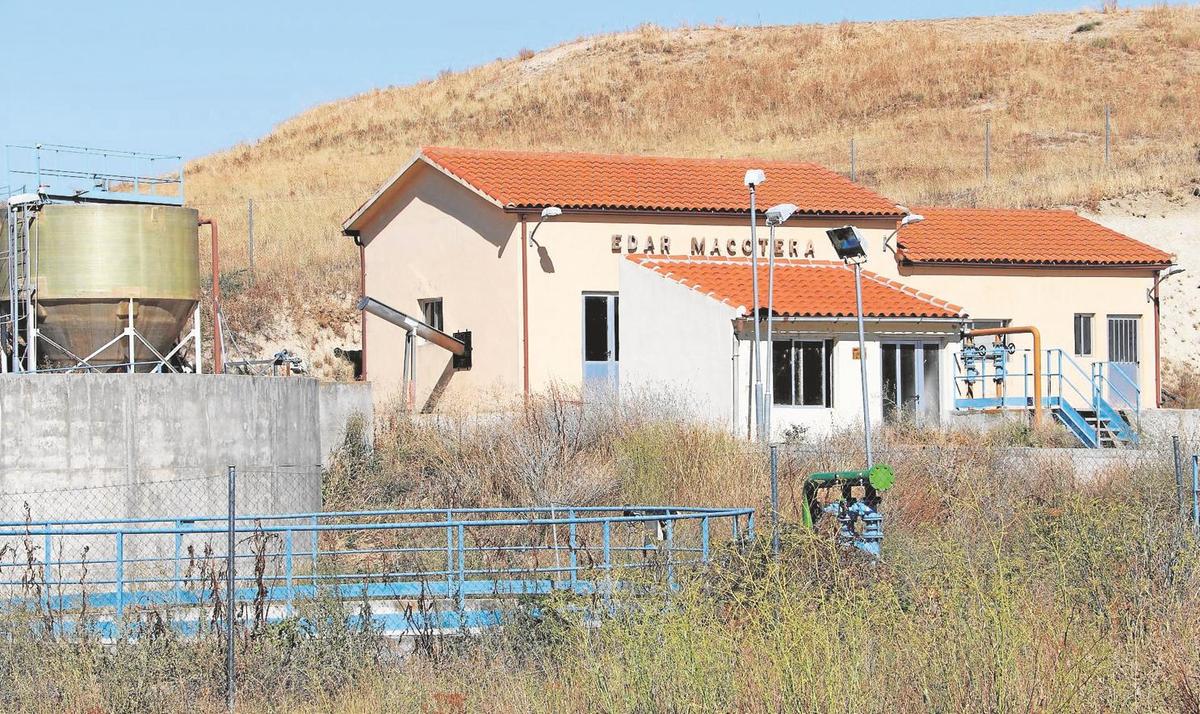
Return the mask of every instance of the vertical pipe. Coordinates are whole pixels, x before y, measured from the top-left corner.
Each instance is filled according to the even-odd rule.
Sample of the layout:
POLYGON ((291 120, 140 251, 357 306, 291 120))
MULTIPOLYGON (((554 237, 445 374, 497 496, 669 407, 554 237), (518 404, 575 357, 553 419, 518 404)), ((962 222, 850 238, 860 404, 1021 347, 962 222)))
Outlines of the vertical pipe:
POLYGON ((752 183, 749 187, 750 199, 751 252, 753 303, 752 319, 754 323, 754 341, 752 353, 753 361, 753 396, 755 413, 754 420, 754 439, 761 439, 763 426, 763 386, 761 378, 761 339, 759 305, 758 250, 756 235, 756 188, 752 183))
POLYGON ((226 685, 227 709, 232 712, 234 708, 236 683, 234 637, 235 600, 236 540, 235 528, 236 520, 236 470, 234 466, 229 466, 227 472, 227 494, 228 498, 227 509, 226 601, 226 685))
POLYGON ((530 396, 529 343, 529 308, 528 285, 528 248, 527 223, 525 215, 521 213, 519 217, 521 228, 521 288, 522 322, 522 378, 524 404, 527 408, 530 396))
POLYGON ((873 464, 873 457, 871 435, 871 420, 869 404, 868 374, 865 341, 861 272, 861 263, 854 263, 854 270, 856 301, 856 306, 859 352, 864 439, 866 462, 867 468, 871 468, 873 464))
POLYGON ((773 443, 770 447, 770 488, 772 535, 772 553, 777 557, 780 553, 780 534, 779 530, 780 524, 778 474, 778 446, 773 443))
POLYGON ((610 603, 612 590, 612 573, 613 565, 611 555, 611 522, 607 518, 603 523, 602 541, 603 543, 603 565, 605 572, 605 599, 606 603, 610 603))
MULTIPOLYGON (((367 314, 363 311, 360 315, 360 347, 361 351, 360 364, 360 381, 368 381, 367 328, 367 314)), ((362 242, 361 236, 355 235, 354 240, 359 249, 360 277, 360 295, 367 296, 365 246, 362 242)))
POLYGON ((674 519, 668 519, 665 524, 666 528, 666 559, 668 583, 668 587, 673 589, 675 585, 674 575, 673 543, 674 519))
POLYGON ((703 564, 708 564, 710 555, 710 532, 709 517, 706 516, 701 519, 701 555, 703 564))

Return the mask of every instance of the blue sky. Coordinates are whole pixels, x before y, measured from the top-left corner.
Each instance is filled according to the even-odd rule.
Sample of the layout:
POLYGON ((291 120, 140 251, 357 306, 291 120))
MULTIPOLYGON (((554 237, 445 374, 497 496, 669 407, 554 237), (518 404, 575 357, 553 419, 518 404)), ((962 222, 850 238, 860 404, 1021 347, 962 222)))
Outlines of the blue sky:
MULTIPOLYGON (((602 0, 589 2, 352 2, 190 0, 183 2, 115 0, 108 2, 53 2, 33 11, 36 21, 26 26, 8 25, 0 49, 9 82, 0 104, 0 143, 63 143, 196 156, 260 137, 280 121, 317 104, 378 87, 406 84, 515 54, 523 48, 542 49, 581 35, 626 29, 648 21, 667 26, 716 22, 748 25, 859 20, 1012 14, 1085 8, 1082 3, 1053 0, 999 0, 975 3, 968 9, 951 0, 867 1, 844 5, 776 0, 748 2, 602 0), (30 78, 24 85, 12 81, 15 77, 30 78)), ((12 18, 20 0, 0 0, 0 7, 12 18)))

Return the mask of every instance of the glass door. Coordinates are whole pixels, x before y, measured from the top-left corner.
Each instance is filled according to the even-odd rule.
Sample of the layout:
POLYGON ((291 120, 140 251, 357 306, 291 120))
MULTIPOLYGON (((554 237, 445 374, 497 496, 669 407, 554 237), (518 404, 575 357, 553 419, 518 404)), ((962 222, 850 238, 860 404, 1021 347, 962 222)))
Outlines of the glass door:
POLYGON ((940 345, 936 343, 892 342, 881 344, 882 395, 885 421, 892 422, 907 419, 935 425, 940 419, 940 345))
POLYGON ((586 401, 609 398, 616 395, 618 386, 619 336, 619 322, 618 295, 609 293, 585 293, 583 297, 583 395, 586 401))

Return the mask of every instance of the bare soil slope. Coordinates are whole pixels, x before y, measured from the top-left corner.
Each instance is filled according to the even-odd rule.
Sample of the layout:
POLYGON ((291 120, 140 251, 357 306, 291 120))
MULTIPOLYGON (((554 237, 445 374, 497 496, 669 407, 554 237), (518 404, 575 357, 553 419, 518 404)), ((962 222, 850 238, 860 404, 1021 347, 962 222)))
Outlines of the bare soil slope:
MULTIPOLYGON (((1200 146, 1196 130, 1200 102, 1200 7, 1159 7, 1145 10, 936 21, 764 27, 642 28, 626 33, 592 37, 406 87, 387 88, 320 106, 289 120, 261 140, 194 161, 188 167, 189 201, 222 222, 229 319, 246 352, 264 352, 283 345, 307 355, 324 375, 340 373, 328 352, 337 344, 353 345, 357 258, 348 240, 338 236, 340 221, 423 144, 805 159, 851 173, 850 144, 854 141, 856 178, 900 202, 1036 206, 1071 205, 1096 208, 1107 199, 1151 192, 1189 192, 1200 174, 1200 146), (247 267, 246 199, 255 201, 255 282, 235 271, 247 267), (1112 108, 1110 163, 1105 165, 1105 106, 1112 108), (990 153, 985 181, 984 138, 990 124, 990 153)), ((1157 230, 1139 236, 1157 242, 1157 230)))

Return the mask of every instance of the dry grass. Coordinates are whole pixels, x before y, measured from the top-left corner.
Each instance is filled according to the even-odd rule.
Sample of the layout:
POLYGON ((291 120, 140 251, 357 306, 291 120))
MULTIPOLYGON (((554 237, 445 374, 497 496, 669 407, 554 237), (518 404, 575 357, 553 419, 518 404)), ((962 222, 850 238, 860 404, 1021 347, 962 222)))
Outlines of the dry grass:
POLYGON ((409 86, 383 89, 315 108, 281 125, 265 139, 192 162, 187 171, 189 201, 221 220, 226 238, 224 265, 245 267, 245 199, 255 198, 257 284, 228 300, 235 327, 255 336, 319 329, 336 331, 353 317, 350 298, 356 287, 356 253, 338 233, 340 221, 423 144, 806 159, 849 173, 849 141, 856 139, 859 180, 902 202, 1028 206, 1095 203, 1103 198, 1150 190, 1178 191, 1200 175, 1194 118, 1200 114, 1200 8, 1163 6, 1134 11, 1086 12, 1027 17, 750 28, 713 27, 669 29, 647 26, 627 33, 594 37, 409 86), (1103 167, 1104 106, 1111 105, 1115 122, 1113 164, 1103 167), (991 181, 983 183, 983 124, 990 119, 992 136, 991 181), (1098 21, 1087 33, 1074 29, 1098 21))
MULTIPOLYGON (((345 617, 356 605, 325 601, 309 604, 299 618, 252 630, 238 642, 242 712, 419 712, 876 711, 1053 711, 1192 712, 1200 705, 1200 632, 1194 614, 1200 603, 1200 565, 1194 536, 1179 516, 1169 458, 1161 451, 1086 484, 1076 482, 1070 463, 1037 457, 1014 463, 1012 453, 985 443, 962 446, 918 434, 922 448, 903 448, 893 433, 880 447, 900 476, 887 501, 886 562, 875 566, 835 545, 828 530, 784 529, 784 558, 772 563, 760 546, 745 553, 722 552, 717 565, 672 594, 659 590, 627 595, 622 608, 596 628, 583 623, 565 596, 537 601, 538 615, 516 611, 510 625, 486 633, 445 638, 409 657, 398 657, 385 641, 345 617)), ((362 506, 539 501, 556 489, 608 504, 638 501, 764 504, 767 488, 762 450, 705 427, 634 406, 588 419, 551 394, 523 414, 487 421, 415 423, 399 416, 380 422, 374 449, 348 448, 340 454, 327 487, 339 506, 362 506), (596 468, 616 479, 605 491, 594 491, 596 468)), ((218 636, 183 638, 150 628, 135 642, 109 646, 92 639, 38 637, 39 623, 0 615, 0 707, 8 711, 91 712, 221 711, 222 671, 218 636)), ((796 492, 805 473, 857 464, 858 439, 847 434, 785 448, 781 480, 785 518, 794 524, 796 492)))

